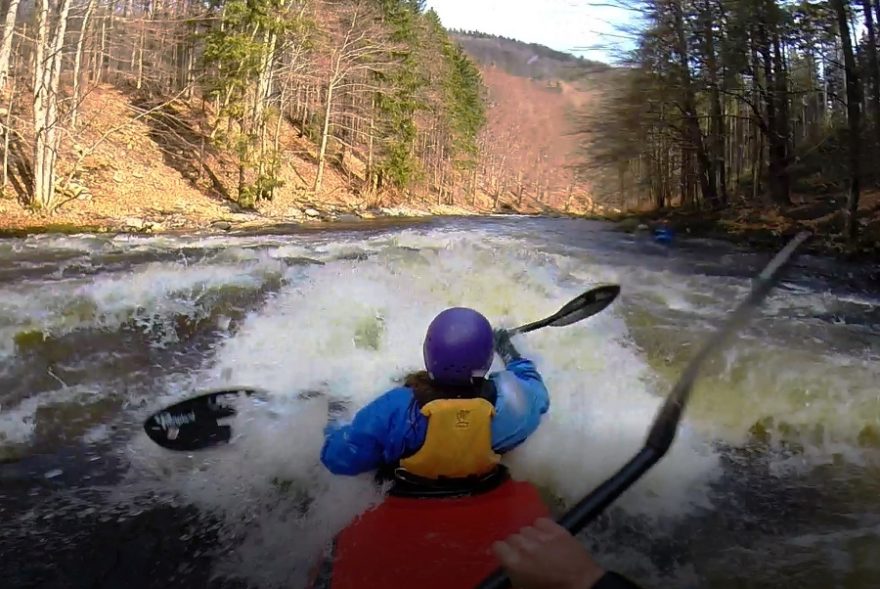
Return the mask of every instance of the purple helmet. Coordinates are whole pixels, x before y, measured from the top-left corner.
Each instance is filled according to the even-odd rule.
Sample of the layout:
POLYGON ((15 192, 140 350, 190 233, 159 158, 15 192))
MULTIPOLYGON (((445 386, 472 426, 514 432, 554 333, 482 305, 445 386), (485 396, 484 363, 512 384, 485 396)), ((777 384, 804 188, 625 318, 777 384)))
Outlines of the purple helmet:
POLYGON ((494 347, 492 327, 486 317, 473 309, 458 307, 442 311, 430 324, 424 341, 423 352, 426 368, 431 378, 440 383, 454 385, 470 384, 473 377, 483 377, 492 365, 494 347))

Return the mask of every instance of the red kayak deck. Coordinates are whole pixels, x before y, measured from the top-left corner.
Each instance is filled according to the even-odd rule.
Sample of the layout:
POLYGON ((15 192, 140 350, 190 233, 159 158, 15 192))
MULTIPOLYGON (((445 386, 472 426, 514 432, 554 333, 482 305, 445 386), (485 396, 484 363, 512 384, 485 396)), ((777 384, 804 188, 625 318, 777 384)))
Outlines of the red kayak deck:
POLYGON ((492 542, 506 537, 549 513, 534 486, 528 483, 509 480, 494 490, 475 496, 441 499, 388 497, 382 504, 360 516, 338 536, 333 560, 331 589, 402 589, 406 588, 437 589, 472 588, 500 565, 491 550, 492 542))

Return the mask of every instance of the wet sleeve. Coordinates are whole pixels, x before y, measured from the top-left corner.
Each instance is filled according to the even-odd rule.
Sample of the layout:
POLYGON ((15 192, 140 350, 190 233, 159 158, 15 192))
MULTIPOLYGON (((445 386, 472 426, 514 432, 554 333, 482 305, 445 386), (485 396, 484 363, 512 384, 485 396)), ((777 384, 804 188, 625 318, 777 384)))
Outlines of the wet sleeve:
POLYGON ((492 375, 498 395, 495 406, 496 413, 492 426, 493 447, 496 452, 503 453, 511 450, 526 440, 539 427, 541 416, 549 410, 549 395, 542 378, 532 361, 525 358, 518 358, 508 364, 505 371, 492 375))
POLYGON ((325 429, 325 438, 321 454, 321 462, 330 472, 340 475, 355 475, 374 470, 390 461, 394 461, 405 448, 407 407, 412 396, 406 389, 394 389, 376 399, 361 409, 349 424, 329 424, 325 429))

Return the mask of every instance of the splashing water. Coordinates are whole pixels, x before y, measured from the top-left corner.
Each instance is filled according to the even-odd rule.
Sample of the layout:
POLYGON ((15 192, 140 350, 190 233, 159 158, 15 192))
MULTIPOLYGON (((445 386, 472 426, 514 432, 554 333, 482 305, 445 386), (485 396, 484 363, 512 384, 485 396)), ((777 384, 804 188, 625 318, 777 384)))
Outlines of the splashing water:
MULTIPOLYGON (((535 361, 551 393, 551 409, 534 437, 504 458, 515 477, 530 480, 565 508, 619 468, 640 446, 666 391, 696 347, 747 291, 749 275, 763 260, 752 255, 738 274, 721 270, 704 243, 672 256, 644 252, 632 239, 571 221, 520 219, 434 222, 423 227, 360 233, 127 239, 67 238, 23 243, 10 261, 40 268, 25 281, 4 286, 1 354, 8 359, 7 375, 49 365, 64 385, 44 377, 0 396, 0 448, 23 463, 35 448, 81 446, 119 457, 119 477, 101 487, 103 509, 144 510, 145 498, 195 507, 212 518, 225 553, 210 566, 212 576, 237 578, 257 587, 300 586, 319 553, 350 519, 382 498, 371 477, 333 477, 318 462, 329 401, 343 402, 348 416, 421 366, 421 335, 434 315, 449 305, 477 307, 497 325, 512 327, 546 316, 588 288, 608 281, 622 284, 621 299, 599 315, 572 326, 545 329, 516 338, 519 349, 535 361), (170 453, 150 443, 138 425, 153 410, 207 388, 229 386, 256 386, 270 393, 273 402, 236 416, 236 439, 227 447, 194 454, 170 453), (84 424, 79 428, 41 426, 41 418, 61 408, 84 424), (111 410, 78 415, 94 396, 117 399, 111 410), (137 332, 140 344, 118 349, 125 330, 137 332), (96 348, 85 355, 76 343, 93 342, 96 348), (59 282, 50 277, 66 268, 71 276, 59 282), (112 270, 93 271, 112 258, 112 270), (201 328, 180 329, 182 320, 201 328), (322 393, 303 400, 304 390, 322 393), (33 341, 19 334, 42 333, 33 341)), ((854 489, 845 499, 853 512, 867 508, 858 500, 880 436, 880 403, 875 392, 877 344, 862 334, 872 331, 874 298, 851 289, 841 297, 828 283, 797 282, 775 292, 759 319, 705 373, 671 452, 618 502, 603 525, 587 534, 600 555, 645 580, 734 583, 744 570, 725 561, 715 576, 679 552, 700 552, 676 539, 681 525, 728 525, 722 514, 737 508, 744 519, 765 517, 762 500, 778 506, 774 493, 796 495, 829 474, 820 468, 845 469, 854 489), (626 529, 638 530, 626 550, 618 549, 626 529), (776 489, 756 487, 771 472, 776 489)), ((826 546, 797 531, 798 546, 815 554, 826 546)), ((703 544, 725 547, 742 541, 736 530, 703 544)), ((817 517, 808 531, 821 537, 831 523, 817 517)), ((758 525, 750 533, 756 542, 770 534, 758 525)), ((737 263, 736 251, 723 250, 728 265, 737 263)))

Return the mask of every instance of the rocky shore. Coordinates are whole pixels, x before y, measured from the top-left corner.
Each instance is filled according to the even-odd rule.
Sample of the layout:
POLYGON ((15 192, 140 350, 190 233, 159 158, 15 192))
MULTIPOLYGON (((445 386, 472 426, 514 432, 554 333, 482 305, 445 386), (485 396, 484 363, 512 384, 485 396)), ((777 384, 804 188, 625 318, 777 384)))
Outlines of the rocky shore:
POLYGON ((30 214, 8 216, 0 221, 0 237, 24 237, 35 234, 55 233, 66 234, 89 233, 115 233, 148 234, 200 232, 208 231, 223 232, 243 230, 267 229, 278 226, 312 226, 334 223, 354 223, 366 220, 404 218, 420 218, 434 216, 471 216, 485 213, 461 207, 442 205, 419 207, 402 206, 373 208, 345 208, 333 205, 307 204, 300 207, 290 207, 282 214, 269 214, 231 207, 229 211, 218 215, 193 214, 189 212, 160 212, 115 218, 99 216, 62 214, 46 217, 30 214))

